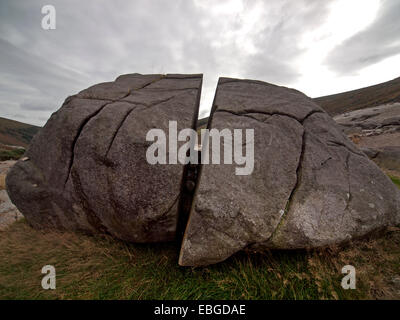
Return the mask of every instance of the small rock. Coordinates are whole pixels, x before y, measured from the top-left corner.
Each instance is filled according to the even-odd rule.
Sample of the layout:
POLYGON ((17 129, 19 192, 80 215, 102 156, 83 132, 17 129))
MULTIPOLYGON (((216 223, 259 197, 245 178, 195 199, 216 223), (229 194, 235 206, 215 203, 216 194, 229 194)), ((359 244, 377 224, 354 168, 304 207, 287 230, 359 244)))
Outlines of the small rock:
POLYGON ((391 281, 397 289, 400 289, 400 276, 395 276, 395 277, 391 279, 391 281))

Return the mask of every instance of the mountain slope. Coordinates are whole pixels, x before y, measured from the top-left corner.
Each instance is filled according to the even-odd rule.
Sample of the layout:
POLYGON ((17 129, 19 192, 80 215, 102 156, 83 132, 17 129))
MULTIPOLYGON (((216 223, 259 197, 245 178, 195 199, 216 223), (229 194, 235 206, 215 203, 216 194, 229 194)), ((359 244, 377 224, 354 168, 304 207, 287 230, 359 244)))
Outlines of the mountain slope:
POLYGON ((40 130, 40 127, 0 117, 0 142, 1 144, 17 146, 27 147, 35 134, 40 130))
POLYGON ((337 94, 316 98, 313 100, 318 104, 327 112, 332 116, 338 115, 347 112, 395 102, 400 102, 400 78, 396 78, 396 79, 383 83, 355 90, 337 94))

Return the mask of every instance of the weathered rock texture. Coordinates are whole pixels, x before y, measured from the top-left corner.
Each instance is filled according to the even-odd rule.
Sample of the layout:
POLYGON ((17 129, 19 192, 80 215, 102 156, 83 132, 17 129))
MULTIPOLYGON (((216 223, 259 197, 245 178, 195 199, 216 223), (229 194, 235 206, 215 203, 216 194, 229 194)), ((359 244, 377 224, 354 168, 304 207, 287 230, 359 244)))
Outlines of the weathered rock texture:
POLYGON ((349 112, 335 116, 334 119, 342 128, 344 133, 347 134, 350 139, 354 141, 361 150, 381 168, 385 170, 390 174, 398 176, 400 173, 400 103, 393 103, 349 112))
POLYGON ((286 249, 319 247, 363 236, 372 231, 400 223, 400 192, 394 185, 365 154, 358 150, 345 136, 330 116, 305 95, 297 91, 257 81, 221 78, 219 82, 209 126, 221 130, 225 128, 254 129, 255 166, 251 176, 235 176, 235 165, 202 165, 200 177, 182 245, 179 263, 184 266, 206 265, 223 261, 234 253, 247 247, 257 250, 269 248, 286 249))
POLYGON ((45 126, 34 139, 26 153, 28 160, 18 162, 8 174, 6 182, 10 197, 33 227, 78 230, 91 233, 104 232, 124 240, 138 242, 150 242, 174 240, 176 230, 183 165, 150 165, 146 160, 146 151, 151 142, 146 142, 146 134, 151 128, 163 129, 168 134, 169 121, 177 121, 179 130, 193 127, 197 117, 202 75, 149 75, 131 74, 118 77, 114 82, 100 83, 68 98, 60 109, 53 114, 45 126))
POLYGON ((18 220, 23 218, 22 214, 18 210, 12 203, 5 189, 5 178, 9 170, 16 162, 12 160, 8 160, 6 161, 0 162, 0 231, 5 229, 12 224, 18 220))

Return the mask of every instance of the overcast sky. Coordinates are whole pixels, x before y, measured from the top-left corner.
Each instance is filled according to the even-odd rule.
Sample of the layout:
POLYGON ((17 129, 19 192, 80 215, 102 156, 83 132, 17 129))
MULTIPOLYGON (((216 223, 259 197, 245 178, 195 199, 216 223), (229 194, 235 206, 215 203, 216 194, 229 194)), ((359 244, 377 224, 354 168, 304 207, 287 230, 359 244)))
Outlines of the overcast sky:
POLYGON ((205 117, 210 109, 217 80, 221 76, 255 79, 296 88, 313 97, 345 91, 393 79, 400 76, 400 0, 275 0, 183 1, 123 0, 35 1, 0 0, 0 116, 38 125, 44 125, 50 114, 58 109, 66 97, 96 83, 114 80, 118 75, 128 73, 204 73, 204 81, 200 115, 205 117), (56 8, 56 30, 43 30, 41 26, 43 15, 40 10, 48 3, 56 8))

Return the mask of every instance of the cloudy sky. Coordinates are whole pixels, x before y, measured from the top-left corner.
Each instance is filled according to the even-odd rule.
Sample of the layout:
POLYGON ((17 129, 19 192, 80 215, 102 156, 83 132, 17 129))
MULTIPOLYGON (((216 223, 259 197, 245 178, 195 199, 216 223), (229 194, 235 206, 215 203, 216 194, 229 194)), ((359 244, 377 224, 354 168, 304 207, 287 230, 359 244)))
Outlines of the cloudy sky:
POLYGON ((217 80, 221 76, 256 79, 296 88, 313 97, 345 91, 393 79, 400 76, 400 0, 229 0, 225 1, 189 0, 174 1, 150 0, 63 0, 30 1, 0 0, 0 116, 43 126, 50 114, 59 108, 66 97, 96 83, 114 80, 118 75, 128 73, 204 73, 201 116, 205 116, 210 108, 217 80), (52 4, 56 10, 56 30, 42 30, 42 6, 52 4))

